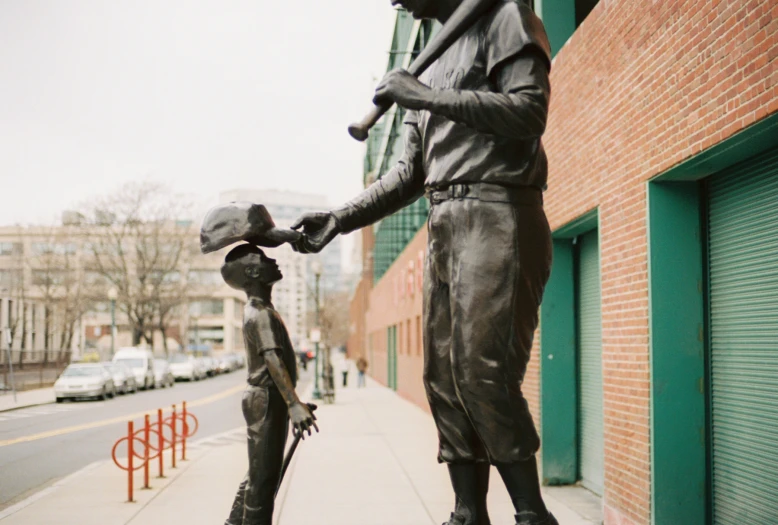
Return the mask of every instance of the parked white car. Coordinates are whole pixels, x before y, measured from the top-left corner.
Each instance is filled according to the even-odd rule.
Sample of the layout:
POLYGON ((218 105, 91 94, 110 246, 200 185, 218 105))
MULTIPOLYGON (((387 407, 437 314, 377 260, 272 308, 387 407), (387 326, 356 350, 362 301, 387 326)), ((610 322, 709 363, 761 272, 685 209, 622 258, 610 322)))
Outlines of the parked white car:
POLYGON ((155 387, 154 364, 154 358, 151 350, 139 348, 121 348, 115 354, 112 361, 126 364, 132 371, 135 377, 138 387, 143 390, 155 387))
POLYGON ((110 372, 101 364, 96 363, 92 364, 72 364, 68 366, 54 384, 55 399, 59 403, 68 398, 100 398, 104 400, 115 396, 116 388, 110 372))
POLYGON ((193 356, 185 354, 176 354, 169 359, 170 368, 175 380, 183 380, 196 381, 204 377, 204 373, 196 358, 193 356))
POLYGON ((131 369, 124 364, 119 362, 106 362, 101 364, 103 364, 112 376, 117 393, 125 394, 130 393, 135 393, 137 390, 137 383, 134 375, 131 369))
POLYGON ((170 367, 170 364, 165 359, 155 359, 154 362, 155 386, 160 388, 171 387, 175 385, 175 379, 170 367))
POLYGON ((217 375, 219 372, 219 367, 218 360, 213 357, 207 356, 203 358, 206 369, 206 374, 210 377, 217 375))

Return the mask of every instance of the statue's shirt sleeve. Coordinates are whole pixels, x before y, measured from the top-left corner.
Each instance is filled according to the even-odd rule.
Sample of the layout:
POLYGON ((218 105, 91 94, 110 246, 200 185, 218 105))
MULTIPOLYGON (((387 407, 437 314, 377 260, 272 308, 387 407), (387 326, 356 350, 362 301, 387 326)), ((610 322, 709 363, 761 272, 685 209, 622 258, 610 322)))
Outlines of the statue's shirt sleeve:
POLYGON ((523 52, 534 51, 545 61, 546 69, 550 71, 550 48, 546 34, 541 22, 527 6, 512 0, 500 4, 484 21, 483 34, 481 41, 485 68, 487 77, 491 77, 496 67, 517 56, 523 52))
POLYGON ((272 350, 282 349, 284 345, 282 327, 280 327, 276 317, 270 309, 262 309, 257 313, 256 320, 256 327, 255 329, 257 352, 262 353, 272 350))

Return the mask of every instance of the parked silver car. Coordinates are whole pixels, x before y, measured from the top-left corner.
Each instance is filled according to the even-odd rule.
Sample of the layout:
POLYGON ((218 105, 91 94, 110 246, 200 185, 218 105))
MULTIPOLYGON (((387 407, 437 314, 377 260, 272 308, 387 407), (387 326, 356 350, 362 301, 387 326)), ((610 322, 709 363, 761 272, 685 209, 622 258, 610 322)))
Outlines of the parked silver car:
POLYGON ((175 380, 182 380, 197 381, 204 377, 205 373, 200 364, 194 356, 187 354, 176 354, 170 357, 170 368, 175 380))
POLYGON ((93 364, 72 364, 68 366, 54 384, 55 397, 58 403, 68 398, 100 398, 104 400, 115 396, 116 388, 111 373, 101 364, 95 363, 93 364))
POLYGON ((124 364, 119 362, 104 362, 103 364, 112 376, 117 393, 124 394, 137 392, 138 387, 135 376, 131 369, 124 364))
POLYGON ((155 387, 160 388, 171 387, 175 385, 175 378, 171 370, 170 365, 165 359, 154 359, 155 387))

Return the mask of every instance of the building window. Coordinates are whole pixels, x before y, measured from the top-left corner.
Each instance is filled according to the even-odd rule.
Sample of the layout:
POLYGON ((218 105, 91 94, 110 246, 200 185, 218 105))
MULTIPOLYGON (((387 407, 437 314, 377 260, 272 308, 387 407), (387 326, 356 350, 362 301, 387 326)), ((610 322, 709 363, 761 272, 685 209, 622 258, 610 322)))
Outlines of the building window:
POLYGON ((417 351, 416 352, 417 356, 422 355, 423 347, 422 324, 421 320, 421 316, 416 316, 416 337, 417 335, 416 347, 417 351))
POLYGON ((219 349, 223 348, 224 340, 224 327, 194 327, 189 329, 189 345, 198 345, 197 350, 205 350, 204 346, 210 347, 212 349, 219 349))
POLYGON ((155 283, 160 284, 175 284, 181 282, 181 276, 180 271, 154 271, 149 274, 150 279, 155 283))
POLYGON ((23 276, 21 270, 0 270, 0 289, 15 289, 20 288, 23 284, 22 280, 23 276))
POLYGON ((405 325, 405 338, 406 352, 408 356, 412 355, 411 336, 411 319, 407 319, 405 325))
POLYGON ((105 275, 99 272, 92 270, 87 270, 84 275, 84 280, 87 285, 94 286, 101 286, 107 284, 108 280, 105 275))
POLYGON ((211 299, 209 300, 203 300, 190 303, 189 308, 189 313, 191 316, 210 315, 222 315, 224 312, 224 301, 221 299, 211 299))
POLYGON ((37 255, 58 254, 56 255, 71 254, 75 254, 77 250, 77 247, 75 243, 56 243, 39 242, 30 244, 33 254, 37 255))
POLYGON ((111 302, 101 301, 97 301, 99 302, 94 302, 90 310, 90 312, 97 314, 107 313, 110 312, 111 306, 111 302))
POLYGON ((0 242, 0 256, 21 255, 22 253, 22 243, 6 242, 0 242))
POLYGON ((222 283, 221 273, 217 270, 193 270, 189 272, 188 277, 189 281, 194 284, 207 285, 217 285, 222 283))
POLYGON ((64 284, 66 276, 65 272, 57 270, 56 271, 42 270, 34 270, 32 273, 32 284, 42 286, 55 286, 64 284))

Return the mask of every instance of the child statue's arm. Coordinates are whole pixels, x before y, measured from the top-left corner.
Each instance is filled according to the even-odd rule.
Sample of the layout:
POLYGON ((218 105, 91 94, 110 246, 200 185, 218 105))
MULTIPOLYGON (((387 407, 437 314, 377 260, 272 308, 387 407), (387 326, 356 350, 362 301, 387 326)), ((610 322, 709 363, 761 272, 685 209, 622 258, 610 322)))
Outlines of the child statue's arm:
POLYGON ((289 416, 296 433, 305 439, 303 433, 306 429, 311 436, 311 429, 314 428, 318 433, 319 429, 315 422, 316 418, 306 404, 302 403, 298 397, 295 390, 290 375, 275 349, 264 352, 265 362, 272 378, 275 384, 289 408, 289 416))

